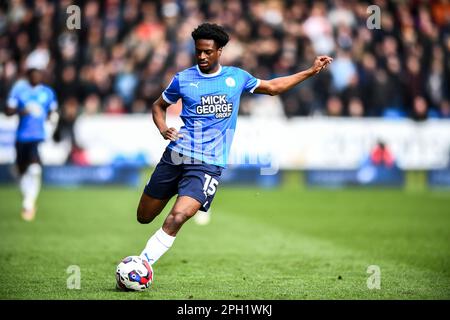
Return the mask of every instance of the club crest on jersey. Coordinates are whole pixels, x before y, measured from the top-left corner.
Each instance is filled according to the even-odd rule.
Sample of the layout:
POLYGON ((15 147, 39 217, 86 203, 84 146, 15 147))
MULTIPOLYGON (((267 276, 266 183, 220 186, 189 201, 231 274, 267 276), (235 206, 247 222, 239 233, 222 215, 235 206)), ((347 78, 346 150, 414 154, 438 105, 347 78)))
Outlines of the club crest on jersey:
POLYGON ((235 87, 236 83, 234 79, 231 77, 227 77, 229 78, 226 78, 225 82, 228 87, 235 87))
POLYGON ((197 114, 202 115, 210 115, 214 114, 215 118, 226 118, 231 116, 233 109, 233 104, 228 102, 225 95, 210 95, 206 96, 201 96, 201 104, 196 107, 197 114))

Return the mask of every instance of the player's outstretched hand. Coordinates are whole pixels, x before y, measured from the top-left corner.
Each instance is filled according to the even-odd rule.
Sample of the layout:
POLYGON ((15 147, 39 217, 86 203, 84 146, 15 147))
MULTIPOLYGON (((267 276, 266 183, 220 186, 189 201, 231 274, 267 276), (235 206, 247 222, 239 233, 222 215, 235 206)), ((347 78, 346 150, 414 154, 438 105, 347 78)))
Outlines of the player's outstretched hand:
POLYGON ((328 66, 333 60, 334 59, 328 56, 317 56, 311 68, 313 72, 313 74, 317 74, 318 73, 328 66))
POLYGON ((164 138, 164 139, 168 140, 175 141, 180 138, 182 138, 182 134, 179 133, 175 128, 171 127, 161 133, 164 138))

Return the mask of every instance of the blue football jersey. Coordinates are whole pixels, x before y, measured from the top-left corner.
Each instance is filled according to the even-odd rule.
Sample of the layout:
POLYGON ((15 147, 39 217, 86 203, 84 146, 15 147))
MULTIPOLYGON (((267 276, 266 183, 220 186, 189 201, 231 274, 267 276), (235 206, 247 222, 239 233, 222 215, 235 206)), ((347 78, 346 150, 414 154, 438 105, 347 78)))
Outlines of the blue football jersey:
POLYGON ((13 86, 9 94, 7 103, 10 108, 17 109, 19 116, 19 124, 16 135, 16 140, 19 142, 44 141, 45 137, 45 123, 49 112, 57 109, 57 102, 56 97, 52 89, 46 85, 40 84, 34 87, 26 80, 22 79, 17 81, 13 86), (22 114, 20 113, 25 110, 27 114, 22 114))
POLYGON ((228 156, 235 130, 241 94, 245 91, 252 93, 259 86, 260 81, 245 71, 236 67, 220 66, 218 71, 212 74, 201 73, 197 65, 176 74, 167 88, 162 94, 163 99, 168 103, 172 104, 176 103, 178 99, 182 98, 182 111, 180 116, 184 124, 179 131, 182 137, 170 143, 168 147, 173 150, 186 156, 217 166, 226 167, 228 156))

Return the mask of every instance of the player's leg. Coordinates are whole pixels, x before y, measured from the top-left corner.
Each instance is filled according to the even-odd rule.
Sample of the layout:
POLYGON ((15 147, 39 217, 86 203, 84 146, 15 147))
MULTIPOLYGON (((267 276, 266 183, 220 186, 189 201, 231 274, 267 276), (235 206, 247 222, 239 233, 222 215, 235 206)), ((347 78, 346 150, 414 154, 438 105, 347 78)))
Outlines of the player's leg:
POLYGON ((207 211, 212 203, 219 181, 222 169, 220 167, 209 165, 185 165, 183 169, 182 177, 178 185, 178 197, 172 209, 166 218, 161 228, 151 237, 141 255, 145 259, 151 264, 155 263, 172 245, 178 232, 181 228, 183 224, 196 214, 198 210, 207 211))
POLYGON ((17 156, 16 161, 20 177, 19 180, 20 189, 22 194, 22 218, 27 221, 30 221, 34 219, 36 211, 36 203, 41 187, 41 177, 42 171, 40 159, 38 151, 38 142, 32 142, 28 143, 20 143, 16 144, 16 150, 17 156))
POLYGON ((199 201, 188 196, 179 196, 169 214, 164 221, 162 228, 158 229, 153 236, 149 239, 145 248, 140 255, 148 261, 152 266, 165 252, 169 250, 173 243, 179 230, 185 222, 195 215, 202 205, 199 201))
MULTIPOLYGON (((182 175, 182 166, 173 163, 171 159, 171 151, 167 148, 162 157, 145 188, 140 200, 137 212, 137 218, 140 223, 150 223, 161 212, 169 200, 177 193, 178 185, 182 175)), ((141 254, 141 256, 151 264, 155 261, 172 245, 174 237, 169 236, 160 229, 151 236, 141 254)))
POLYGON ((167 203, 177 192, 178 183, 181 177, 181 166, 171 163, 170 151, 166 150, 163 155, 160 162, 158 163, 141 196, 137 210, 137 219, 139 223, 147 224, 153 221, 160 213, 163 210, 167 203))
POLYGON ((164 199, 158 199, 148 195, 144 191, 141 196, 137 210, 137 220, 143 224, 147 224, 153 221, 160 213, 163 210, 170 198, 164 199))
POLYGON ((174 206, 165 220, 162 227, 163 231, 170 236, 175 237, 182 226, 186 222, 195 215, 202 205, 199 201, 188 196, 179 196, 174 206))

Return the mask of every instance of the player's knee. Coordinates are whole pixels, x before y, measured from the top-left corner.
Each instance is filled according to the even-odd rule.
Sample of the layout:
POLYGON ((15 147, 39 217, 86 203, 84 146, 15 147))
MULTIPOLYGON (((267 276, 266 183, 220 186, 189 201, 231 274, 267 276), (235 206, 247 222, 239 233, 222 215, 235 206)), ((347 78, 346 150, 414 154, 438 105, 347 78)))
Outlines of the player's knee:
POLYGON ((171 214, 173 218, 174 223, 180 225, 181 225, 188 220, 195 214, 183 209, 175 208, 177 209, 172 210, 172 212, 171 214))
POLYGON ((137 215, 139 216, 137 216, 137 221, 141 224, 148 224, 153 220, 142 216, 137 215))
POLYGON ((153 221, 154 217, 150 216, 151 215, 146 214, 145 210, 143 210, 140 206, 137 210, 137 221, 142 224, 147 224, 153 221))

